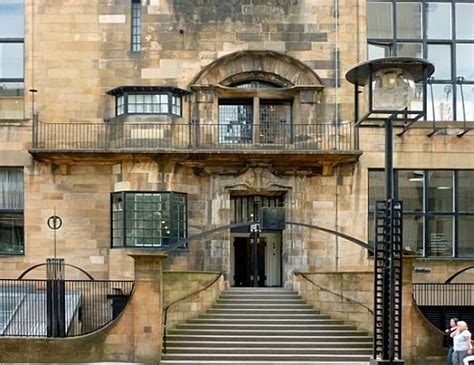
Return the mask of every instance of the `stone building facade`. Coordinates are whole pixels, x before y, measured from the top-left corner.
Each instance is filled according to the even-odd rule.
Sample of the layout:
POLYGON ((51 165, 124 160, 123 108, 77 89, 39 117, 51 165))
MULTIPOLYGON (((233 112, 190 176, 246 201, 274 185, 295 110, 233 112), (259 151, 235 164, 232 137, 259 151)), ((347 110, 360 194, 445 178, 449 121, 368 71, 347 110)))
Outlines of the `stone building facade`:
MULTIPOLYGON (((20 2, 24 11, 24 52, 23 95, 1 97, 3 111, 17 101, 16 113, 4 114, 0 124, 0 167, 21 172, 23 205, 15 205, 15 233, 23 236, 12 244, 12 229, 4 228, 0 275, 13 278, 32 265, 54 255, 53 234, 45 222, 55 211, 64 222, 56 237, 57 255, 101 278, 129 278, 132 274, 131 259, 124 254, 123 246, 159 249, 216 228, 216 232, 189 241, 186 247, 172 251, 165 265, 172 270, 222 271, 230 285, 251 285, 249 230, 236 225, 258 219, 264 206, 276 212, 284 211, 285 219, 298 224, 261 232, 260 285, 281 286, 291 281, 292 272, 370 271, 373 263, 366 249, 346 240, 303 225, 321 226, 366 241, 370 240, 372 196, 377 195, 377 185, 368 179, 384 166, 383 130, 378 128, 353 128, 353 89, 344 78, 346 70, 367 58, 367 9, 373 9, 363 0, 248 0, 232 1, 202 0, 165 0, 53 1, 40 0, 20 2)), ((458 171, 466 172, 466 181, 474 181, 469 172, 474 169, 472 134, 456 135, 464 129, 460 122, 439 120, 436 133, 429 136, 432 124, 420 121, 401 137, 395 137, 395 166, 399 171, 422 172, 428 185, 430 171, 451 171, 458 185, 458 171)), ((431 228, 428 214, 421 216, 425 223, 418 241, 409 238, 419 266, 428 267, 430 274, 419 274, 418 281, 441 280, 470 263, 469 237, 470 208, 463 211, 467 221, 458 218, 457 202, 445 216, 452 217, 454 238, 445 242, 456 248, 462 235, 464 250, 447 248, 439 255, 430 254, 425 245, 433 246, 438 222, 431 228)), ((474 193, 467 185, 462 196, 471 202, 474 193)))

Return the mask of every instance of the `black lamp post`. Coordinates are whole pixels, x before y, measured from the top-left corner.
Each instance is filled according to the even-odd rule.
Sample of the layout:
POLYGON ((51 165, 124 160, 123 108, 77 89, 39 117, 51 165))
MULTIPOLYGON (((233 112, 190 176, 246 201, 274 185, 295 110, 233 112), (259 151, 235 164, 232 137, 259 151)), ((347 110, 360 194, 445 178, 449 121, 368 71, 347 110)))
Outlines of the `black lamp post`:
POLYGON ((402 201, 395 200, 393 160, 393 126, 403 127, 399 135, 405 133, 412 124, 425 115, 427 103, 427 91, 426 80, 434 71, 434 66, 426 60, 414 58, 392 57, 368 61, 357 65, 347 72, 346 79, 354 85, 356 127, 366 125, 385 126, 385 176, 386 200, 377 202, 375 216, 376 222, 374 268, 374 337, 373 356, 369 364, 405 364, 401 357, 402 333, 402 257, 403 253, 402 238, 402 201), (359 118, 359 107, 360 87, 366 87, 367 106, 365 114, 359 118), (411 104, 416 92, 416 82, 422 85, 421 101, 411 104))

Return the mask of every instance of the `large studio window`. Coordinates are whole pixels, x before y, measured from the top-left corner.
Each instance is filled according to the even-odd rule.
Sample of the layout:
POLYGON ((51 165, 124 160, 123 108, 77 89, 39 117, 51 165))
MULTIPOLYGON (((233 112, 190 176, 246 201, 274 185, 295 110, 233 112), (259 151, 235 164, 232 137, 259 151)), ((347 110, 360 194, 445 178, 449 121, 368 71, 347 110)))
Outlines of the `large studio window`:
POLYGON ((464 121, 474 121, 474 72, 472 67, 474 60, 474 29, 472 20, 474 15, 474 5, 472 1, 458 0, 429 1, 377 0, 367 0, 367 11, 368 57, 370 59, 392 56, 424 58, 435 64, 435 72, 428 86, 428 112, 425 120, 449 121, 453 120, 464 121))
POLYGON ((174 192, 125 191, 111 193, 112 247, 139 247, 158 248, 165 247, 187 237, 187 194, 174 192))
MULTIPOLYGON (((474 257, 474 239, 470 233, 470 229, 474 221, 474 170, 396 170, 395 175, 395 188, 396 198, 403 202, 403 245, 405 249, 421 257, 474 257)), ((376 200, 384 200, 384 170, 369 170, 369 241, 373 241, 375 235, 373 206, 376 200)))
POLYGON ((9 168, 0 168, 0 254, 7 255, 24 253, 24 215, 23 168, 9 168))

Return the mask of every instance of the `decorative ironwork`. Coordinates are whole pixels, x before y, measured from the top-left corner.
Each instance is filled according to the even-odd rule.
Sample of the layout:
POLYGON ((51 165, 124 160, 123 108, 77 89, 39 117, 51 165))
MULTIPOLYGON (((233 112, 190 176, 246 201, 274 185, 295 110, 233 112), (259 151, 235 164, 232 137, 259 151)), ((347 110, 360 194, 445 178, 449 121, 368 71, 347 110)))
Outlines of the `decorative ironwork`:
MULTIPOLYGON (((99 281, 79 280, 22 280, 0 279, 0 336, 39 337, 70 337, 82 335, 96 331, 110 322, 123 310, 132 292, 134 281, 99 281), (63 298, 58 301, 63 304, 63 313, 55 316, 56 322, 51 321, 52 314, 48 310, 48 288, 52 281, 56 281, 57 293, 63 298), (49 327, 50 323, 55 323, 56 327, 49 327)), ((57 267, 51 271, 57 274, 57 267)))
POLYGON ((402 301, 402 205, 400 201, 390 199, 376 202, 375 245, 374 268, 375 273, 374 284, 374 339, 373 358, 393 361, 401 358, 402 301))

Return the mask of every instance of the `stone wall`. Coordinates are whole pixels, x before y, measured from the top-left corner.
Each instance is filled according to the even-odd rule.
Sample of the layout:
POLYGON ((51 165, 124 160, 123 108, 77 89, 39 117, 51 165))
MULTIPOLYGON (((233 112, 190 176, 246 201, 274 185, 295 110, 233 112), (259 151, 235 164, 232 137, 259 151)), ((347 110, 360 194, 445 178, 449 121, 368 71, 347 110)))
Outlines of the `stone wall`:
MULTIPOLYGON (((367 309, 373 309, 373 272, 342 272, 312 273, 298 273, 293 276, 293 288, 299 292, 306 300, 323 313, 329 314, 333 318, 347 321, 373 334, 373 314, 367 309)), ((413 258, 405 256, 403 264, 402 342, 402 358, 409 364, 414 364, 421 359, 435 363, 445 354, 442 344, 443 333, 435 327, 422 315, 412 297, 413 267, 413 258)))
POLYGON ((174 327, 177 323, 182 322, 190 318, 194 318, 212 306, 217 299, 220 293, 225 287, 224 277, 217 272, 168 272, 164 272, 164 285, 163 289, 164 299, 164 308, 168 307, 171 303, 168 313, 167 324, 168 329, 174 327), (198 293, 192 294, 202 289, 206 289, 198 293), (179 299, 186 298, 183 300, 179 299))

